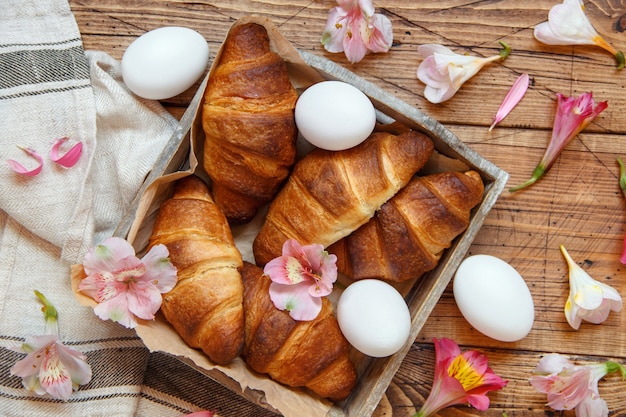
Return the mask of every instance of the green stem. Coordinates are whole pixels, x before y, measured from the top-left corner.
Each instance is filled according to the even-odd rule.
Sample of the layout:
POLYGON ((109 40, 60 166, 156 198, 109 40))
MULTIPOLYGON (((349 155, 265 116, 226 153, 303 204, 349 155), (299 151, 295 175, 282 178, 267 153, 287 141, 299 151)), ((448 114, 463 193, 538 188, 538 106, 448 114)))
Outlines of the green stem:
POLYGON ((620 168, 620 172, 619 185, 621 190, 625 197, 626 197, 626 169, 621 159, 619 157, 617 160, 620 168))
POLYGON ((525 182, 515 187, 509 189, 509 192, 515 192, 527 187, 533 184, 543 176, 545 172, 545 168, 541 165, 539 165, 534 170, 531 178, 525 182))
POLYGON ((614 55, 618 65, 617 68, 619 70, 623 69, 625 65, 625 60, 624 53, 621 51, 617 51, 614 55))
POLYGON ((42 309, 46 323, 47 333, 50 334, 58 334, 58 329, 57 324, 58 314, 56 309, 47 299, 40 291, 34 290, 35 295, 37 296, 43 305, 42 309))
MULTIPOLYGON (((510 55, 511 51, 511 47, 506 43, 502 41, 499 41, 500 45, 504 48, 500 51, 499 55, 503 61, 510 55)), ((622 57, 623 59, 623 54, 622 57)))
POLYGON ((612 361, 607 361, 605 364, 607 371, 607 373, 612 373, 618 371, 619 371, 622 377, 622 379, 626 379, 626 368, 622 365, 616 362, 612 361))

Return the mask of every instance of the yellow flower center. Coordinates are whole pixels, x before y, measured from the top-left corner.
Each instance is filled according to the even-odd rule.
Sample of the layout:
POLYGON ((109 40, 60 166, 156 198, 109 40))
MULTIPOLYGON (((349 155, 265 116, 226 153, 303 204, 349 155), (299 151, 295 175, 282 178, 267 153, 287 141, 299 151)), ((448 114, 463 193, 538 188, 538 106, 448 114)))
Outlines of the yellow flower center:
POLYGON ((482 375, 476 372, 476 371, 462 355, 458 355, 450 365, 448 369, 448 374, 459 381, 462 385, 465 391, 467 392, 482 385, 483 380, 482 375))

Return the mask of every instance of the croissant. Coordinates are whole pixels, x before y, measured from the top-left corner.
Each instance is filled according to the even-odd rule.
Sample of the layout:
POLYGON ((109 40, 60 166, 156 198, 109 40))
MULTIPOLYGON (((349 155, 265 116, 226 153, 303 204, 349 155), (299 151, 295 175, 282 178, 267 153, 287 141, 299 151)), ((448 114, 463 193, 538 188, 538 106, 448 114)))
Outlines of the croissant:
POLYGON ((240 272, 242 265, 242 257, 235 245, 228 223, 212 200, 207 187, 202 180, 193 175, 176 181, 173 196, 160 206, 150 240, 150 246, 163 243, 168 248, 171 261, 178 271, 178 281, 174 288, 164 296, 161 309, 166 319, 189 346, 202 349, 213 362, 222 365, 227 364, 241 353, 243 345, 243 288, 240 272))
POLYGON ((263 274, 263 269, 245 261, 242 273, 244 290, 245 334, 245 344, 242 356, 247 364, 257 372, 269 375, 273 380, 292 387, 305 387, 322 397, 335 401, 345 399, 356 384, 357 374, 354 366, 348 356, 350 346, 341 332, 333 312, 332 304, 325 297, 322 301, 322 310, 313 321, 297 321, 291 318, 288 312, 279 310, 273 304, 269 295, 270 278, 263 274))
POLYGON ((215 202, 231 224, 245 223, 252 219, 260 207, 272 200, 287 176, 295 160, 297 131, 294 116, 297 94, 288 76, 286 65, 280 56, 271 51, 267 30, 261 24, 249 23, 235 27, 226 38, 219 62, 209 79, 203 107, 202 122, 205 134, 204 153, 204 167, 212 181, 212 192, 215 202))
POLYGON ((423 134, 413 131, 408 131, 397 136, 387 132, 375 132, 365 141, 356 147, 336 152, 319 149, 313 150, 296 164, 286 184, 270 205, 266 218, 253 243, 253 248, 256 264, 263 265, 281 254, 283 242, 290 238, 296 239, 303 245, 317 243, 325 247, 346 236, 368 221, 378 208, 405 186, 416 172, 423 167, 433 152, 434 146, 431 140, 423 134))
POLYGON ((445 172, 414 178, 403 190, 382 206, 373 218, 367 223, 350 235, 327 248, 329 252, 337 255, 337 266, 339 271, 354 279, 377 278, 400 282, 417 277, 435 268, 444 250, 450 246, 452 241, 469 226, 470 210, 482 200, 484 186, 480 175, 475 171, 462 172, 445 172))

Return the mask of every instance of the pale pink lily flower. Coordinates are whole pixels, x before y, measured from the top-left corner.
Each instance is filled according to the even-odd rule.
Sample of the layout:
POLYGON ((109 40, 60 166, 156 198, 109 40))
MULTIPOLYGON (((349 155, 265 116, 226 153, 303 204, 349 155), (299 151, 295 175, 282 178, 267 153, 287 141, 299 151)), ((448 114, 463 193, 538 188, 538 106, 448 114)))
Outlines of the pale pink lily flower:
POLYGON ((548 405, 555 410, 568 410, 575 409, 576 417, 607 417, 609 412, 607 404, 599 395, 598 383, 607 373, 620 372, 623 379, 626 378, 626 370, 622 365, 612 361, 608 361, 604 363, 582 366, 573 364, 565 357, 559 354, 551 353, 542 357, 529 380, 532 386, 538 391, 547 395, 548 405))
POLYGON ((175 285, 177 281, 176 269, 168 258, 169 254, 167 248, 163 245, 153 246, 150 250, 141 260, 135 256, 134 248, 126 240, 116 237, 112 237, 107 239, 102 243, 90 249, 84 259, 83 266, 87 277, 82 280, 79 285, 79 290, 93 298, 98 304, 93 311, 103 320, 109 319, 130 328, 134 328, 137 324, 136 318, 147 320, 153 320, 162 302, 162 294, 170 291, 175 285))
POLYGON ((38 165, 31 169, 27 168, 17 161, 12 159, 6 160, 10 168, 17 173, 28 176, 34 176, 38 175, 41 171, 43 167, 43 157, 38 153, 32 149, 24 147, 18 146, 22 150, 37 161, 38 165))
POLYGON ((622 307, 622 299, 619 293, 614 288, 595 280, 579 266, 575 263, 562 244, 560 246, 561 251, 566 260, 569 270, 569 280, 570 290, 568 299, 565 306, 565 312, 566 318, 571 327, 577 330, 580 326, 582 320, 595 324, 599 324, 605 321, 611 311, 620 312, 622 307))
POLYGON ((624 68, 624 54, 614 48, 601 37, 588 19, 584 12, 584 5, 582 0, 564 0, 563 3, 553 6, 549 12, 548 21, 538 24, 534 30, 534 35, 537 40, 548 45, 596 45, 611 53, 615 58, 619 69, 624 68))
POLYGON ((436 359, 434 379, 430 394, 421 408, 413 417, 427 417, 435 414, 442 409, 454 405, 468 403, 475 408, 483 411, 488 409, 490 401, 486 394, 490 391, 499 390, 506 386, 507 382, 494 373, 488 366, 488 360, 486 356, 475 351, 468 351, 461 353, 459 346, 450 339, 434 339, 436 359))
POLYGON ((429 102, 437 104, 445 101, 453 97, 463 84, 477 73, 482 67, 491 62, 506 59, 510 53, 510 47, 504 43, 500 42, 504 49, 499 54, 486 58, 457 54, 445 46, 436 44, 427 44, 419 46, 418 51, 424 59, 417 69, 417 78, 425 84, 424 96, 429 102))
POLYGON ((337 277, 336 255, 327 253, 322 244, 302 245, 294 239, 289 239, 283 244, 282 256, 276 258, 267 263, 264 268, 264 272, 272 281, 269 290, 271 300, 279 310, 287 310, 293 319, 303 321, 309 321, 315 319, 321 310, 322 304, 321 298, 330 294, 337 277))
POLYGON ((375 12, 372 0, 337 0, 338 6, 330 10, 326 25, 321 38, 321 43, 328 52, 334 53, 345 52, 346 58, 353 64, 360 62, 368 52, 380 53, 389 51, 393 40, 393 33, 391 21, 385 16, 375 12))
POLYGON ((606 101, 595 104, 592 93, 588 92, 583 94, 576 98, 572 97, 566 97, 557 92, 557 109, 554 121, 551 139, 547 148, 540 162, 535 168, 531 178, 525 182, 508 190, 514 192, 527 187, 535 183, 549 170, 565 147, 604 110, 609 106, 606 101))
POLYGON ((67 400, 73 392, 81 385, 87 384, 91 380, 92 372, 84 354, 63 344, 59 338, 57 323, 57 311, 41 292, 35 291, 36 295, 44 305, 42 309, 46 322, 46 335, 28 337, 21 346, 12 350, 22 353, 27 353, 26 357, 16 362, 10 370, 11 374, 22 378, 23 387, 39 395, 48 394, 56 399, 67 400))
POLYGON ((80 158, 82 151, 82 142, 79 142, 74 145, 64 154, 60 156, 60 148, 65 142, 69 140, 69 137, 63 137, 56 140, 51 148, 49 156, 52 161, 59 164, 64 167, 69 168, 73 166, 77 163, 80 158))
POLYGON ((499 109, 489 130, 490 131, 501 121, 506 117, 521 100, 524 96, 529 86, 530 79, 528 74, 524 73, 519 76, 505 97, 499 109))

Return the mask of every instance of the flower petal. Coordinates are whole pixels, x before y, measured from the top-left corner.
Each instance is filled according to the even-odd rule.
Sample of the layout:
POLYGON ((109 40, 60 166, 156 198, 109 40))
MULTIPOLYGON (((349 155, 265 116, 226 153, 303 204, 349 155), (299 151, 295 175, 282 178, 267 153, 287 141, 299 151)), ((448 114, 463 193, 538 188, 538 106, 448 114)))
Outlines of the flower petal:
POLYGON ((84 259, 83 266, 87 275, 97 272, 108 271, 114 271, 119 269, 121 261, 131 259, 133 263, 142 263, 139 259, 135 257, 135 251, 128 241, 118 237, 111 237, 106 239, 100 244, 93 247, 89 250, 84 259))
POLYGON ((38 175, 41 171, 43 166, 43 157, 35 151, 29 148, 24 148, 20 147, 23 151, 38 161, 38 165, 34 168, 30 169, 26 168, 20 163, 12 159, 6 160, 10 168, 17 173, 28 176, 34 176, 38 175))
POLYGON ((276 307, 281 310, 288 310, 291 317, 296 320, 305 321, 309 321, 315 319, 321 310, 322 304, 321 298, 317 297, 310 297, 309 292, 308 283, 304 282, 296 285, 285 285, 272 282, 269 289, 270 298, 276 307))
POLYGON ((167 293, 173 289, 177 282, 177 270, 168 258, 169 252, 166 246, 161 244, 152 247, 146 255, 141 260, 146 267, 146 271, 142 277, 143 280, 151 282, 162 293, 167 293))
POLYGON ((50 151, 49 155, 51 160, 67 168, 73 167, 77 163, 80 158, 82 151, 82 142, 77 143, 69 150, 63 155, 59 155, 59 150, 62 144, 69 140, 69 137, 63 137, 55 141, 50 151))
POLYGON ((530 79, 528 74, 524 73, 519 76, 505 97, 499 109, 489 130, 490 131, 501 121, 506 117, 521 100, 524 96, 529 86, 530 79))

